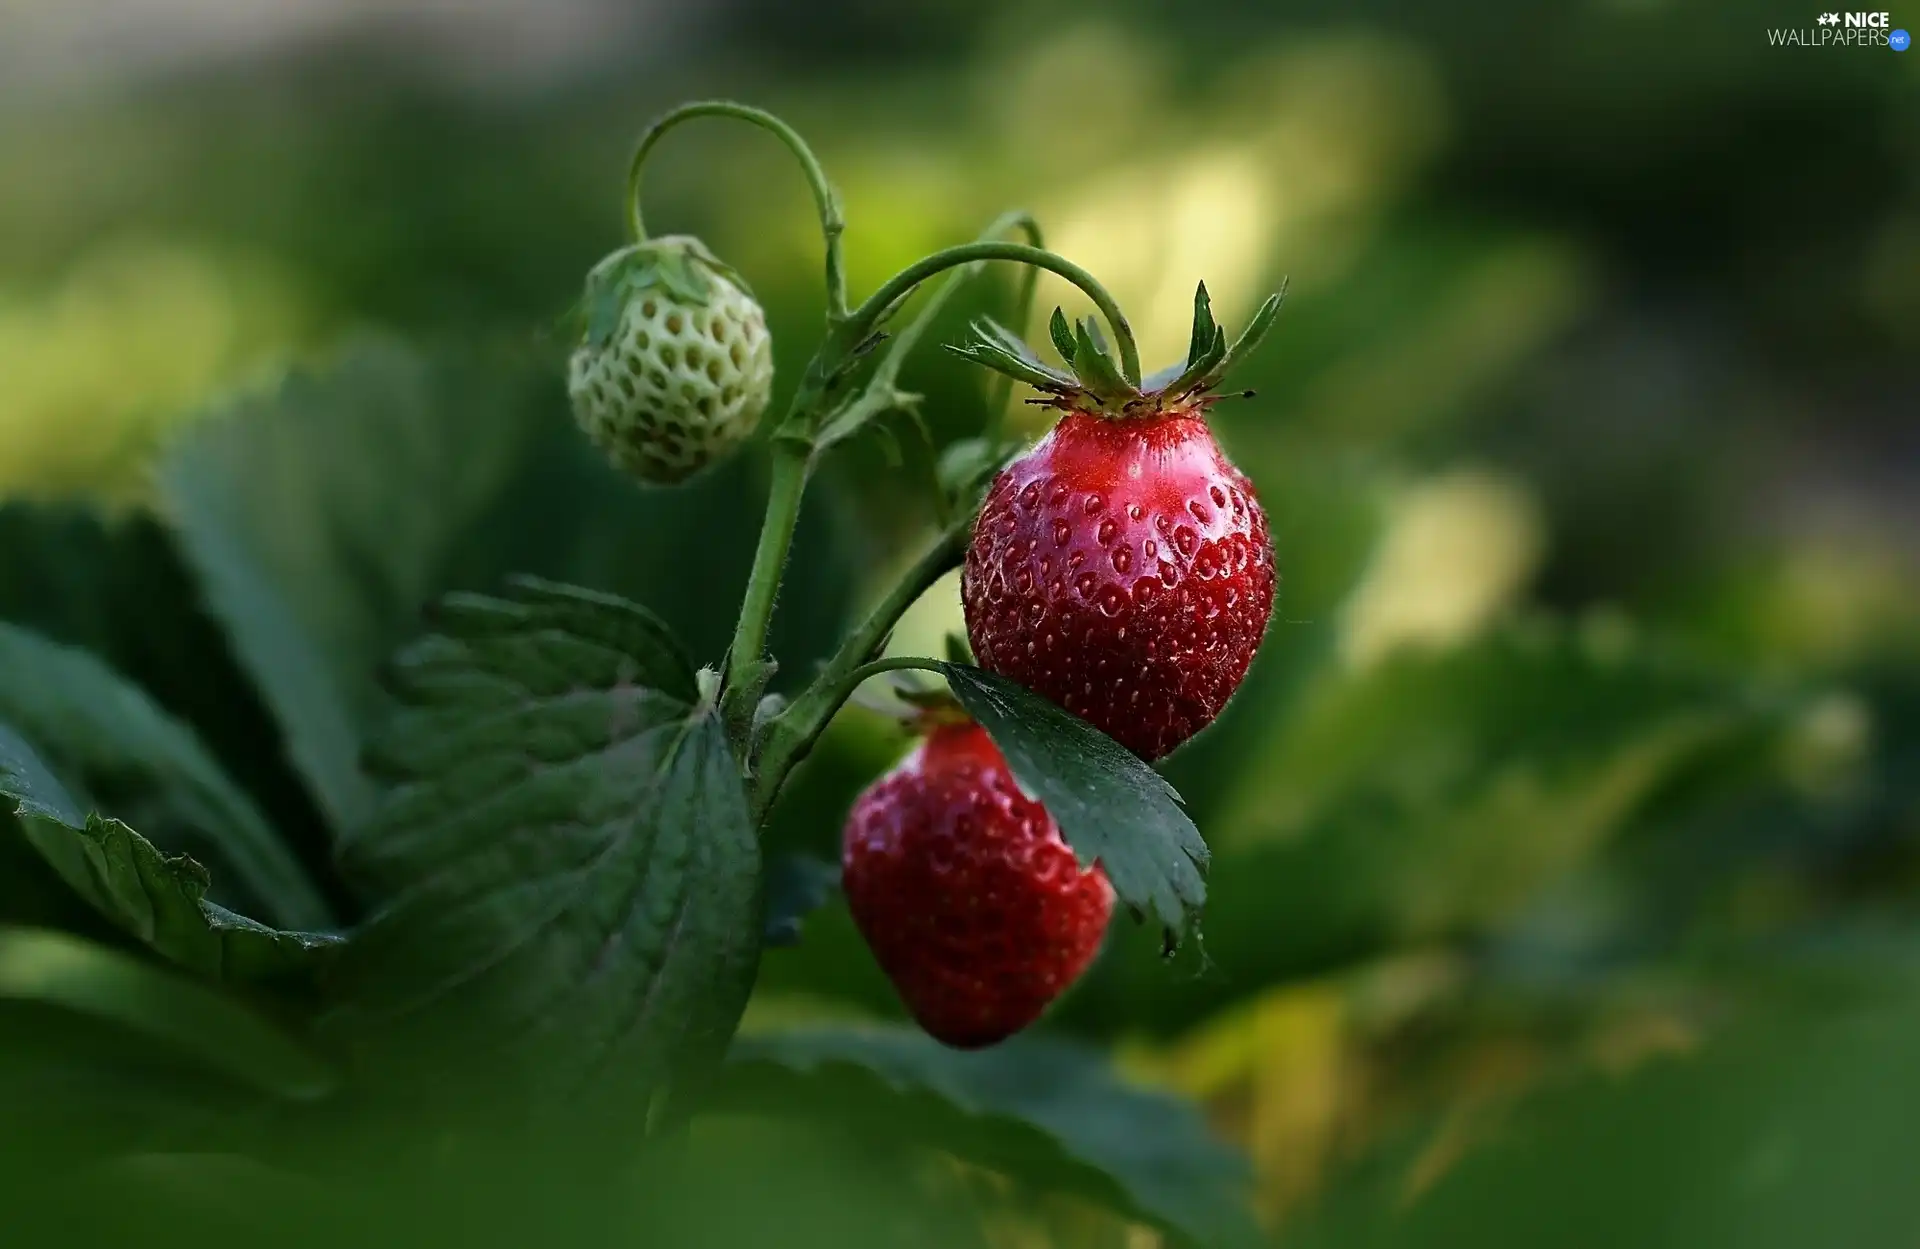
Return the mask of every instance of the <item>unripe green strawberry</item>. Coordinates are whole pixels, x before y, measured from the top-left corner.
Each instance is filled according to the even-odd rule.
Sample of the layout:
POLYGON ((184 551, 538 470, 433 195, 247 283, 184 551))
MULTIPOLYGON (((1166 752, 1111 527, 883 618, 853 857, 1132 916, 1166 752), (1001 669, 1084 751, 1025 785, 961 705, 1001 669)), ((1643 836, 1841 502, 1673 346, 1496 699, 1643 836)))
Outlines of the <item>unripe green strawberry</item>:
POLYGON ((586 332, 570 360, 568 380, 572 409, 581 428, 620 468, 647 483, 677 483, 730 453, 750 436, 771 395, 773 364, 765 316, 742 279, 691 236, 671 236, 631 245, 603 259, 588 275, 584 300, 586 332))

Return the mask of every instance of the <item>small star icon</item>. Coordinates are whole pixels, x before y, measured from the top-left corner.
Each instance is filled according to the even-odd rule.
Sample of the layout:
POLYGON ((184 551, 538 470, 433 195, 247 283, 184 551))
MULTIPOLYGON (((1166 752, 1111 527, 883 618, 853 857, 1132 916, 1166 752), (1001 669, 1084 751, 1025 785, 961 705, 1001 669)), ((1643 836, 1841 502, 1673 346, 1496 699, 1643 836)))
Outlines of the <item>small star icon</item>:
POLYGON ((1840 20, 1839 13, 1828 12, 1820 15, 1818 19, 1819 24, 1829 26, 1838 24, 1840 20))

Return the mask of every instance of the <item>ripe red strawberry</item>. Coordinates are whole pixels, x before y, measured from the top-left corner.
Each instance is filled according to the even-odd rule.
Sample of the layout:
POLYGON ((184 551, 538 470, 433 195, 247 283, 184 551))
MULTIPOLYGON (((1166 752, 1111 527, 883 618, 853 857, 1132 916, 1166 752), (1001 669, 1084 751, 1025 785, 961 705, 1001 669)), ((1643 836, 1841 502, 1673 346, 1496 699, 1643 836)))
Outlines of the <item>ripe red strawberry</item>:
POLYGON ((961 592, 970 640, 979 662, 1074 712, 1149 762, 1169 753, 1216 718, 1243 679, 1269 624, 1277 582, 1266 519, 1249 481, 1226 459, 1205 422, 1212 390, 1229 364, 1263 335, 1279 303, 1270 299, 1230 353, 1209 311, 1204 285, 1197 296, 1194 338, 1187 363, 1133 388, 1118 377, 1091 321, 1073 339, 1056 311, 1053 336, 1075 371, 1071 376, 1044 365, 1012 335, 988 325, 963 354, 1034 384, 1068 413, 1044 439, 1000 473, 987 493, 965 561, 961 592))
POLYGON ((966 723, 939 725, 896 768, 870 786, 853 805, 843 836, 843 886, 856 924, 915 1019, 935 1038, 957 1048, 976 1048, 997 1043, 1031 1023, 1083 972, 1099 948, 1112 910, 1113 890, 1098 865, 1084 871, 1042 805, 1022 795, 1000 752, 982 728, 966 723))

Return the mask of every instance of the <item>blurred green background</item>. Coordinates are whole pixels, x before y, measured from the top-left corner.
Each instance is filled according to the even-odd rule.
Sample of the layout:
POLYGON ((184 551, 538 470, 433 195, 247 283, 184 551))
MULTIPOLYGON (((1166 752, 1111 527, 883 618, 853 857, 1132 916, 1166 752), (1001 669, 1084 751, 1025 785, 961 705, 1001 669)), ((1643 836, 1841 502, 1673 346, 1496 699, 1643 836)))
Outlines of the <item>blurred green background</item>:
MULTIPOLYGON (((1218 434, 1266 502, 1284 584, 1263 657, 1221 723, 1167 764, 1216 853, 1204 943, 1166 963, 1152 933, 1120 923, 1100 964, 1046 1026, 1112 1048, 1133 1077, 1192 1095, 1255 1162, 1263 1220, 1283 1244, 1884 1244, 1920 1238, 1906 1164, 1920 1133, 1920 406, 1920 52, 1770 47, 1769 27, 1810 28, 1816 14, 1782 3, 1597 0, 1576 5, 1362 3, 661 0, 22 3, 0 15, 0 616, 100 652, 206 737, 313 864, 355 795, 306 787, 203 619, 173 619, 170 493, 151 470, 208 413, 258 402, 290 364, 316 368, 308 435, 226 511, 318 605, 341 577, 380 582, 383 617, 341 622, 343 680, 363 683, 430 593, 529 569, 631 594, 664 613, 708 662, 723 650, 758 521, 762 468, 751 455, 676 495, 640 494, 595 463, 564 417, 561 318, 592 261, 621 242, 624 159, 644 120, 682 98, 729 95, 778 111, 809 137, 845 195, 854 292, 1013 207, 1035 211, 1053 247, 1101 276, 1131 314, 1150 368, 1180 354, 1197 279, 1231 330, 1286 276, 1291 293, 1272 338, 1240 377, 1259 397, 1216 409, 1218 434), (419 549, 402 571, 272 536, 329 500, 411 492, 433 516, 364 530, 419 549), (435 432, 410 451, 352 441, 356 418, 415 405, 435 432)), ((649 173, 649 223, 700 235, 756 284, 789 386, 816 341, 819 242, 804 184, 764 134, 708 122, 676 134, 649 173)), ((829 466, 811 496, 773 641, 787 677, 803 676, 930 528, 925 452, 866 440, 829 466)), ((765 964, 749 1025, 900 1013, 837 901, 765 964)), ((775 816, 779 845, 832 857, 849 798, 904 747, 883 719, 846 712, 775 816)), ((965 366, 926 350, 906 370, 940 442, 979 427, 986 388, 965 366)), ((1152 1243, 1059 1211, 993 1231, 998 1243, 1152 1243)), ((960 618, 945 586, 903 625, 895 649, 928 651, 960 618)), ((935 338, 1009 302, 1007 283, 982 282, 944 315, 935 338)))

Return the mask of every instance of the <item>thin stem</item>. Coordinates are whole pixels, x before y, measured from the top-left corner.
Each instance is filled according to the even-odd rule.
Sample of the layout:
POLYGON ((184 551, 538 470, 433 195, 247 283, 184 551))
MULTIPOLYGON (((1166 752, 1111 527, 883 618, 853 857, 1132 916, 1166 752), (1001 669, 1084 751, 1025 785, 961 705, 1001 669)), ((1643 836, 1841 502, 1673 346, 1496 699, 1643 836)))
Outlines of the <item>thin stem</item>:
POLYGON ((979 241, 949 248, 925 258, 894 275, 846 318, 847 342, 861 342, 883 316, 920 283, 948 269, 985 260, 1009 260, 1049 270, 1069 280, 1087 294, 1106 319, 1118 345, 1123 371, 1128 381, 1137 387, 1141 378, 1138 352, 1131 327, 1112 296, 1089 272, 1052 252, 1031 245, 994 241, 979 241))
MULTIPOLYGON (((887 351, 874 375, 873 384, 890 387, 896 380, 906 358, 923 336, 940 310, 965 282, 977 274, 986 262, 976 261, 954 272, 929 296, 912 323, 894 335, 887 345, 887 351)), ((989 241, 1010 230, 1018 229, 1026 234, 1032 247, 1044 246, 1036 218, 1024 210, 1014 210, 997 218, 980 234, 981 241, 989 241)), ((1039 270, 1029 266, 1025 271, 1024 292, 1029 301, 1037 282, 1039 270)))
MULTIPOLYGON (((983 432, 989 439, 997 439, 1005 423, 1012 395, 1013 377, 995 372, 988 393, 987 419, 983 432)), ((1024 336, 1030 323, 1041 270, 1030 266, 1024 269, 1016 299, 1013 329, 1024 336)), ((1037 247, 1046 246, 1037 222, 1028 216, 1025 223, 1030 242, 1037 247)))
POLYGON ((886 596, 843 643, 822 674, 822 681, 830 681, 852 670, 864 659, 877 651, 905 613, 934 583, 959 564, 969 526, 961 525, 945 530, 908 570, 886 596))
POLYGON ((940 661, 925 657, 904 656, 879 659, 858 666, 844 676, 840 687, 842 704, 863 683, 870 678, 889 672, 909 669, 936 672, 941 671, 940 661))
POLYGON ((733 101, 713 100, 685 104, 658 118, 642 136, 631 160, 628 182, 628 214, 635 241, 644 241, 647 237, 642 208, 641 192, 643 166, 653 148, 673 127, 697 117, 722 116, 745 121, 771 132, 785 144, 802 166, 815 200, 825 246, 825 271, 829 324, 845 319, 848 307, 841 239, 846 223, 837 193, 805 140, 784 121, 765 111, 733 101))
POLYGON ((730 722, 743 716, 750 717, 754 708, 734 705, 743 687, 740 675, 763 657, 766 637, 784 567, 798 519, 810 463, 810 450, 803 445, 776 439, 773 445, 772 478, 763 526, 730 650, 726 711, 730 722))
POLYGON ((943 531, 843 643, 819 676, 778 719, 758 763, 756 811, 763 814, 793 766, 802 759, 859 683, 872 674, 862 666, 880 647, 907 610, 941 577, 959 563, 970 524, 960 524, 943 531))

